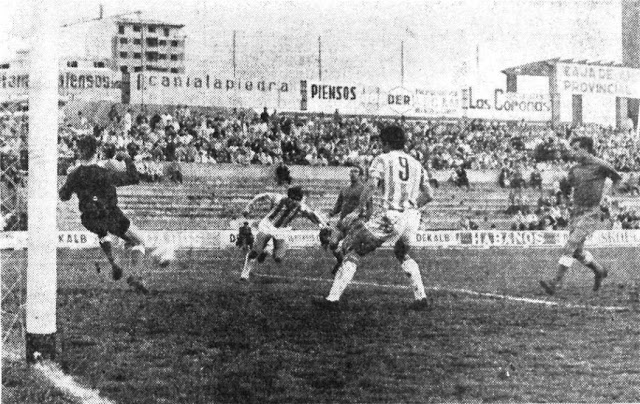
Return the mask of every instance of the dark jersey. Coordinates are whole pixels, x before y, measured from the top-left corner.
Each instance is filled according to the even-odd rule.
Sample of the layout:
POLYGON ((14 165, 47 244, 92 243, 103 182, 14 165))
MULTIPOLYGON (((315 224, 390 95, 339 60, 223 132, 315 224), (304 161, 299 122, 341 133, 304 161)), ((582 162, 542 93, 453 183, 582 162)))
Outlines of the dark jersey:
POLYGON ((342 219, 347 215, 352 212, 358 207, 361 195, 363 190, 363 185, 360 183, 358 183, 354 186, 349 186, 342 189, 339 194, 335 205, 332 211, 333 215, 340 213, 340 219, 342 219))
POLYGON ((577 165, 571 168, 568 177, 568 181, 573 190, 573 201, 576 213, 582 212, 597 207, 602 199, 605 181, 608 178, 614 181, 618 181, 620 177, 611 164, 601 159, 594 156, 588 156, 579 160, 577 165))
POLYGON ((118 200, 117 199, 116 187, 120 186, 136 184, 139 182, 139 175, 134 163, 131 159, 125 159, 126 168, 126 172, 118 172, 100 166, 96 164, 79 166, 68 175, 65 183, 58 193, 61 200, 66 201, 70 199, 73 193, 77 194, 79 201, 79 210, 83 213, 98 213, 102 211, 108 211, 117 207, 118 200))

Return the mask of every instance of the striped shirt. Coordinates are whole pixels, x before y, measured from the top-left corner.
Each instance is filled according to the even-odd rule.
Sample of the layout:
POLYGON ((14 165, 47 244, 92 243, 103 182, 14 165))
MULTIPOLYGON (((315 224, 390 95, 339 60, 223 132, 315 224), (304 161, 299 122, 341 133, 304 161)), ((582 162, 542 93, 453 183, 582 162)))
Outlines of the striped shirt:
POLYGON ((248 204, 245 209, 245 211, 249 211, 253 204, 260 200, 267 199, 270 203, 270 209, 265 218, 266 218, 277 228, 287 227, 298 215, 302 215, 315 222, 316 215, 314 211, 302 202, 295 201, 283 195, 274 193, 263 193, 255 196, 248 204))
POLYGON ((426 171, 416 159, 404 152, 399 150, 393 150, 393 151, 379 155, 373 161, 370 167, 369 172, 370 177, 380 180, 381 187, 382 207, 388 209, 402 211, 406 209, 414 209, 418 208, 417 200, 421 194, 423 189, 429 188, 426 171))

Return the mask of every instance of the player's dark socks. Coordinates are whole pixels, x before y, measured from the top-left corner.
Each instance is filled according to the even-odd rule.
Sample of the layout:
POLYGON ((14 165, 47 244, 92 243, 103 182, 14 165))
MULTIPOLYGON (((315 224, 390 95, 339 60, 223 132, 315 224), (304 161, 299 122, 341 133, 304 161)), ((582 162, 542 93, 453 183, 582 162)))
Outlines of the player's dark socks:
POLYGON ((117 281, 122 278, 123 272, 122 268, 114 262, 110 265, 112 265, 112 277, 114 281, 117 281))
POLYGON ((554 295, 556 290, 556 285, 550 281, 540 280, 539 282, 544 291, 549 295, 554 295))
POLYGON ((594 272, 594 280, 593 291, 598 291, 600 288, 603 280, 608 276, 608 272, 607 269, 595 263, 591 263, 593 264, 586 265, 594 272))

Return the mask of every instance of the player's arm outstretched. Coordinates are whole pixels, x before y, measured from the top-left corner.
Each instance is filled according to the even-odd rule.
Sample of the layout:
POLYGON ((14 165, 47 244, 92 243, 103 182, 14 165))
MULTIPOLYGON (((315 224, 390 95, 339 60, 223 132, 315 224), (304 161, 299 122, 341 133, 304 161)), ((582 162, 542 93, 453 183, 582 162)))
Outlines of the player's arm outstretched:
POLYGON ((127 169, 123 172, 111 170, 108 170, 109 179, 112 184, 117 187, 122 186, 139 184, 140 180, 140 176, 135 164, 128 153, 123 152, 119 152, 116 156, 116 160, 124 161, 126 168, 127 169))
POLYGON ((305 203, 301 204, 301 214, 315 224, 320 228, 322 229, 327 227, 328 225, 317 212, 309 207, 305 204, 303 204, 305 203))

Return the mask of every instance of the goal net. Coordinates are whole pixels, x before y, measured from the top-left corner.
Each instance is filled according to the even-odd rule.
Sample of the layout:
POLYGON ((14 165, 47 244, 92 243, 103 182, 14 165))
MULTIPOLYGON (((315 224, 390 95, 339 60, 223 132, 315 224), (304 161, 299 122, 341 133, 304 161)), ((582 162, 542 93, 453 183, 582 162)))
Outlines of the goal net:
POLYGON ((2 342, 4 355, 19 356, 24 350, 24 323, 26 264, 26 252, 22 247, 14 244, 15 238, 12 232, 23 232, 27 230, 27 165, 26 161, 27 117, 25 112, 26 104, 17 102, 0 103, 0 142, 2 146, 0 150, 0 227, 3 235, 0 239, 0 259, 2 290, 2 342))

